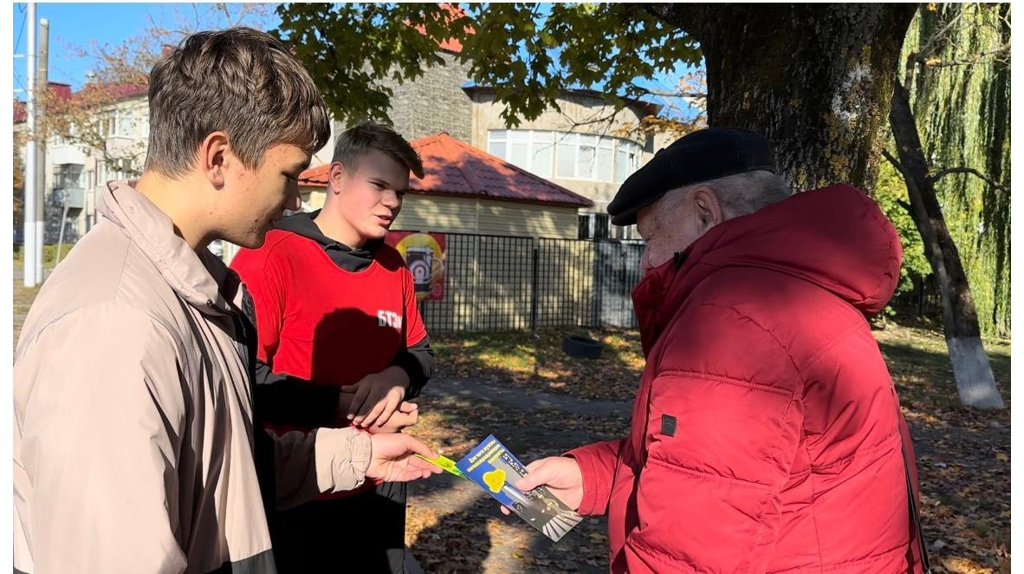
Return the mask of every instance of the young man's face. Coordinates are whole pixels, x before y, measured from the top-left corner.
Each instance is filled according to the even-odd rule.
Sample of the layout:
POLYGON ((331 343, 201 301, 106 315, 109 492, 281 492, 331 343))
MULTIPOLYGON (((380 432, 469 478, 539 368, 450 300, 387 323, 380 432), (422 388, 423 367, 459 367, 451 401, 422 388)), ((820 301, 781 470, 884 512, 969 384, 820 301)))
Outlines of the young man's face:
POLYGON ((290 144, 276 144, 268 148, 260 165, 255 169, 248 169, 236 162, 233 169, 226 173, 224 195, 219 203, 223 211, 223 239, 247 248, 258 248, 263 244, 266 234, 273 227, 273 222, 281 218, 285 209, 296 211, 302 207, 298 186, 298 176, 308 166, 311 156, 300 147, 290 144))
POLYGON ((383 238, 401 209, 404 194, 409 184, 409 168, 379 150, 370 150, 357 161, 353 171, 339 164, 332 165, 331 172, 332 193, 336 193, 337 212, 350 232, 350 247, 359 247, 368 240, 383 238))

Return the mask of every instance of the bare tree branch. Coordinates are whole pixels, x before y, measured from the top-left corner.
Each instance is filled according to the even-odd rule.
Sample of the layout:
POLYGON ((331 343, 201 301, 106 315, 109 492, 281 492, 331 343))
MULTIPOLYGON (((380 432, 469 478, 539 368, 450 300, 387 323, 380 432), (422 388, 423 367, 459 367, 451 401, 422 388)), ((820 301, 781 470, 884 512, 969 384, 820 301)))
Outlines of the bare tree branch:
POLYGON ((936 68, 978 64, 986 62, 990 56, 996 56, 1009 55, 1011 50, 1011 43, 1008 42, 995 49, 980 53, 973 57, 968 59, 943 61, 934 59, 918 59, 917 63, 924 65, 925 67, 936 68))
MULTIPOLYGON (((904 182, 908 185, 907 180, 907 175, 905 169, 899 161, 886 150, 883 148, 882 153, 884 156, 904 178, 904 182)), ((912 214, 912 206, 907 202, 899 199, 895 202, 908 213, 912 214)))
POLYGON ((633 88, 651 95, 667 97, 690 98, 707 98, 707 92, 705 92, 670 91, 644 87, 637 84, 633 84, 633 88))
POLYGON ((963 167, 956 167, 944 169, 927 178, 930 183, 935 183, 944 176, 951 174, 964 173, 973 175, 981 179, 996 189, 1009 193, 1009 189, 995 181, 973 168, 963 167))
POLYGON ((905 174, 905 169, 899 161, 892 155, 887 150, 883 149, 882 152, 883 156, 902 174, 905 174))

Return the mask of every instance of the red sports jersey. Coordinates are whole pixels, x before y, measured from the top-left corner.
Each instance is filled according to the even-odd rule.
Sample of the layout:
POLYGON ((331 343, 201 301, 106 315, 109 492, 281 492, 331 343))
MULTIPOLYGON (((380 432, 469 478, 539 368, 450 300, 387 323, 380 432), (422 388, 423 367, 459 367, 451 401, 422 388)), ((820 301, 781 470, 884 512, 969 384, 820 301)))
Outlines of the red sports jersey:
MULTIPOLYGON (((381 371, 389 366, 401 350, 415 345, 426 337, 426 331, 417 307, 412 277, 399 253, 391 246, 381 245, 368 269, 353 273, 339 268, 315 240, 288 231, 271 230, 261 249, 241 250, 230 265, 243 278, 255 303, 258 335, 258 359, 268 365, 274 373, 285 374, 313 382, 340 386, 354 384, 367 375, 381 371)), ((348 421, 338 420, 339 427, 348 421)))

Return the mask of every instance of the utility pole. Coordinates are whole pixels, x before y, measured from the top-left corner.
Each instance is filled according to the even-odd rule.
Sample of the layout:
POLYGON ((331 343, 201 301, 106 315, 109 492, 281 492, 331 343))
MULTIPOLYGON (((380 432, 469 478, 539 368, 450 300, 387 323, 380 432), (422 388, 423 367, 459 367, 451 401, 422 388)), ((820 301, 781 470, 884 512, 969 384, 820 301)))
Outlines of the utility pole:
POLYGON ((26 146, 23 224, 24 228, 23 277, 25 287, 33 287, 37 285, 36 270, 36 154, 36 147, 33 141, 36 137, 35 100, 36 61, 35 42, 36 15, 34 2, 28 2, 27 26, 28 30, 26 55, 27 65, 27 75, 26 122, 30 138, 26 146))
MULTIPOLYGON (((36 276, 39 283, 44 282, 43 259, 45 240, 45 219, 46 155, 47 137, 36 137, 37 154, 36 163, 37 172, 36 189, 36 276)), ((46 106, 48 90, 48 34, 49 28, 48 19, 42 18, 40 23, 39 50, 37 68, 38 77, 36 85, 43 97, 36 100, 36 121, 38 127, 46 124, 41 121, 47 114, 46 106)))

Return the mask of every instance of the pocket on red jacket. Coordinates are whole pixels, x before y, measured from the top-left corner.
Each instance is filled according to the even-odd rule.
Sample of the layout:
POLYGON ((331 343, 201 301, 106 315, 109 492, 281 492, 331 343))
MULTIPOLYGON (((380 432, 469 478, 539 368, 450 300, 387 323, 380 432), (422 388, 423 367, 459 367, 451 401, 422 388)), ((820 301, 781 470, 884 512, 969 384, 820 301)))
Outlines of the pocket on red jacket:
POLYGON ((798 439, 802 410, 788 391, 727 378, 679 371, 663 373, 653 381, 646 416, 646 429, 636 505, 638 527, 628 537, 635 551, 663 561, 665 567, 729 572, 764 567, 769 555, 780 511, 779 489, 786 481, 798 439))

